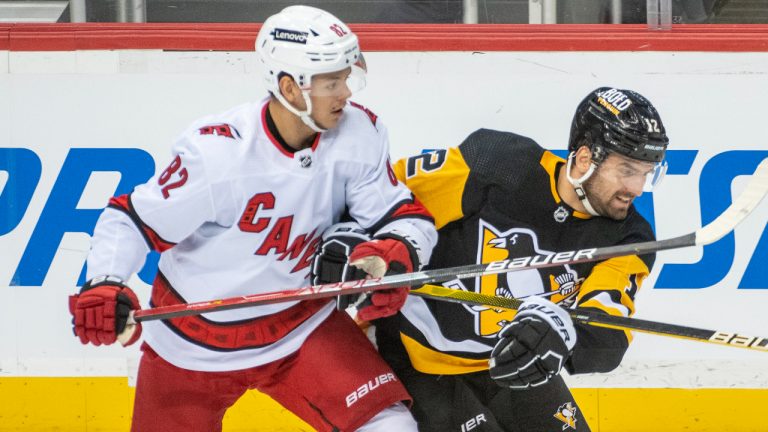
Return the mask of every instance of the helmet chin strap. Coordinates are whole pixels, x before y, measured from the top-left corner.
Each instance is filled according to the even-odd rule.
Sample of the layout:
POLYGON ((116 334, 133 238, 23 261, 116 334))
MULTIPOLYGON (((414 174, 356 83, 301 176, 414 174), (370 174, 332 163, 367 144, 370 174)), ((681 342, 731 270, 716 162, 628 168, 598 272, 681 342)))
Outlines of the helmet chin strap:
POLYGON ((575 192, 589 214, 593 216, 600 216, 600 214, 594 210, 588 199, 586 192, 583 187, 583 183, 589 179, 594 172, 597 166, 594 162, 591 163, 589 169, 584 175, 577 179, 572 178, 570 173, 573 161, 575 157, 575 152, 571 152, 568 157, 566 169, 566 176, 568 180, 574 188, 575 192))
POLYGON ((273 93, 281 104, 292 113, 297 116, 309 127, 316 132, 321 133, 325 132, 328 130, 318 126, 311 117, 312 105, 308 90, 302 90, 302 95, 305 101, 307 107, 306 111, 300 111, 290 104, 283 96, 279 90, 273 93))

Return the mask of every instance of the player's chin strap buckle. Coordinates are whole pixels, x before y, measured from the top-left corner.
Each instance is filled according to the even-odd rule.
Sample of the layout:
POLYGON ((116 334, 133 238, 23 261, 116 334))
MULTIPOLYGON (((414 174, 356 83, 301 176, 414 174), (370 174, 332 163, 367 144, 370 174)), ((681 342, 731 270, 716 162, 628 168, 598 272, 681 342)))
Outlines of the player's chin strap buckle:
POLYGON ((582 203, 589 214, 593 216, 601 216, 592 206, 588 199, 586 192, 583 188, 582 185, 586 180, 590 178, 597 168, 597 164, 593 161, 590 165, 590 167, 586 173, 581 177, 575 180, 571 175, 571 170, 573 162, 575 158, 576 152, 574 151, 569 154, 566 166, 566 175, 567 179, 571 184, 573 186, 578 198, 582 203))

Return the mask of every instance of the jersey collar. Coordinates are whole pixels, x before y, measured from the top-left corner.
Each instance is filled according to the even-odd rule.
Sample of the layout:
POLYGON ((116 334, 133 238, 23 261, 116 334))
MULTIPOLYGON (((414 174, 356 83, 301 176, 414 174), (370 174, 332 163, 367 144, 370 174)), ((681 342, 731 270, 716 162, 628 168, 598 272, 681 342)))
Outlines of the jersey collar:
POLYGON ((557 190, 557 185, 559 169, 566 161, 549 151, 545 151, 541 158, 540 163, 541 165, 548 174, 550 185, 550 189, 552 197, 556 204, 561 205, 568 209, 573 216, 580 219, 590 219, 592 216, 586 213, 580 212, 574 209, 562 200, 557 190))
MULTIPOLYGON (((294 149, 288 145, 280 134, 268 109, 269 105, 269 99, 261 109, 261 118, 263 130, 270 141, 278 150, 283 155, 290 158, 294 158, 294 154, 300 150, 294 149)), ((316 149, 320 140, 321 134, 316 132, 313 143, 311 147, 313 153, 316 149)))

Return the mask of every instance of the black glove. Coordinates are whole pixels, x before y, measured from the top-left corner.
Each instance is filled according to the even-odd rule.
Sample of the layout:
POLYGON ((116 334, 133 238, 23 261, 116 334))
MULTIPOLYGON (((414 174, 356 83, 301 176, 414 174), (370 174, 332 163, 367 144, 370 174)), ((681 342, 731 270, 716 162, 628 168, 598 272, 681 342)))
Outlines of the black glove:
POLYGON ((515 389, 523 389, 544 384, 560 372, 576 342, 576 332, 571 319, 566 311, 553 303, 541 297, 532 297, 523 303, 514 319, 499 332, 499 340, 491 353, 490 364, 490 375, 499 385, 515 389))
MULTIPOLYGON (((364 271, 348 264, 348 258, 355 246, 371 240, 370 235, 358 224, 354 222, 345 222, 333 225, 323 233, 322 242, 315 255, 312 266, 311 279, 313 285, 365 279, 368 274, 364 271)), ((364 301, 363 295, 344 295, 338 297, 337 306, 339 310, 343 310, 359 301, 364 301)))

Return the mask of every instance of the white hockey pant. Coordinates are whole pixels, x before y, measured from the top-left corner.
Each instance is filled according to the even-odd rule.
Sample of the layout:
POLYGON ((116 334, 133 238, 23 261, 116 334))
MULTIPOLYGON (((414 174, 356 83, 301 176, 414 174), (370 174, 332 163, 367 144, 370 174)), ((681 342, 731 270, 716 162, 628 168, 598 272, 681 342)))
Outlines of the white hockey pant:
POLYGON ((401 403, 397 403, 381 411, 356 431, 359 432, 390 432, 394 431, 403 432, 418 432, 417 424, 407 407, 401 403))

